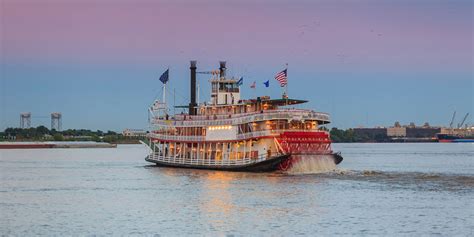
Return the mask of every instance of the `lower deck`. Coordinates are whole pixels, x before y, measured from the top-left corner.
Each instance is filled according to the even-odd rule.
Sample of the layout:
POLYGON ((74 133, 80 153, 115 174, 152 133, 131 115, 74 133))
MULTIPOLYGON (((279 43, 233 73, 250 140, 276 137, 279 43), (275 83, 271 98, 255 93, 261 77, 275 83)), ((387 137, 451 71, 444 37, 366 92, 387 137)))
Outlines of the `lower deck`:
POLYGON ((264 156, 254 159, 246 158, 248 159, 230 160, 214 160, 210 159, 204 160, 195 159, 193 160, 184 158, 170 157, 163 156, 159 154, 151 154, 145 158, 146 161, 154 163, 159 166, 168 167, 188 168, 201 169, 221 170, 234 171, 257 172, 269 172, 278 170, 281 168, 281 164, 286 161, 291 156, 289 155, 280 154, 272 157, 264 157, 264 156))

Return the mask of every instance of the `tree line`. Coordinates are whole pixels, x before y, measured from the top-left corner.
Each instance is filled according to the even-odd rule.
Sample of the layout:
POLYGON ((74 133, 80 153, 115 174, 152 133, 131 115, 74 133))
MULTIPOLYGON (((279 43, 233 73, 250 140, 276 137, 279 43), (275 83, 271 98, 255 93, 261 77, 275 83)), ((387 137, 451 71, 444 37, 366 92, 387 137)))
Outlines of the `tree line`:
POLYGON ((352 130, 351 128, 345 130, 336 128, 332 128, 330 131, 331 140, 335 143, 341 143, 362 142, 385 142, 389 141, 388 137, 379 134, 374 136, 372 136, 368 134, 364 134, 356 133, 353 128, 352 130))
POLYGON ((32 141, 89 141, 104 142, 115 143, 117 142, 137 140, 140 138, 134 137, 127 137, 115 132, 110 130, 106 132, 99 130, 94 131, 86 129, 69 129, 62 131, 57 131, 54 129, 51 130, 44 126, 37 126, 39 127, 25 128, 8 128, 1 132, 0 133, 0 140, 32 141))
MULTIPOLYGON (((110 130, 106 132, 99 130, 94 131, 86 129, 70 129, 62 131, 50 130, 44 126, 39 126, 35 128, 34 127, 25 129, 19 128, 8 128, 1 132, 0 133, 0 140, 32 141, 86 141, 107 142, 112 143, 132 141, 136 141, 141 138, 133 137, 127 137, 110 130)), ((356 134, 353 129, 349 129, 345 130, 336 128, 332 128, 330 131, 331 140, 336 143, 343 142, 382 142, 387 140, 387 137, 383 136, 379 136, 371 137, 366 134, 356 134)), ((327 130, 327 128, 323 128, 323 130, 327 130)))

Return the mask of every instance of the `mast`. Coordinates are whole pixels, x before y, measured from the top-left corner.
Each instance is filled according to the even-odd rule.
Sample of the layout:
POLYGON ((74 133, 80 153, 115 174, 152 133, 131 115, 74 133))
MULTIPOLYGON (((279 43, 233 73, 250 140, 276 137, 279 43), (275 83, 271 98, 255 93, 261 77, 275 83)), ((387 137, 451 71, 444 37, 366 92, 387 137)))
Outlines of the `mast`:
POLYGON ((166 107, 166 85, 169 80, 169 65, 167 71, 168 72, 168 76, 167 80, 163 83, 163 93, 162 97, 163 95, 163 100, 162 100, 166 107))
POLYGON ((289 99, 288 90, 288 63, 286 63, 286 70, 285 68, 286 72, 286 79, 287 81, 285 87, 286 103, 287 106, 288 104, 288 97, 289 99))
POLYGON ((166 103, 166 83, 164 83, 163 86, 163 96, 162 94, 163 99, 162 100, 165 105, 166 103))

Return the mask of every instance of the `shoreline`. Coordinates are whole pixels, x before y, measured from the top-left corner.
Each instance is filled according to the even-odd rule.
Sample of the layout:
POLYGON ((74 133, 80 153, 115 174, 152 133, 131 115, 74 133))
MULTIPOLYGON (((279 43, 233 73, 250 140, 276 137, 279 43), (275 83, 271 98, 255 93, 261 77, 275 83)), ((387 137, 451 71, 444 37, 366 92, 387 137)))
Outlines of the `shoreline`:
POLYGON ((47 149, 70 148, 116 148, 117 144, 108 143, 102 142, 55 142, 47 141, 49 142, 35 141, 30 141, 26 142, 22 141, 20 142, 0 142, 0 149, 47 149))

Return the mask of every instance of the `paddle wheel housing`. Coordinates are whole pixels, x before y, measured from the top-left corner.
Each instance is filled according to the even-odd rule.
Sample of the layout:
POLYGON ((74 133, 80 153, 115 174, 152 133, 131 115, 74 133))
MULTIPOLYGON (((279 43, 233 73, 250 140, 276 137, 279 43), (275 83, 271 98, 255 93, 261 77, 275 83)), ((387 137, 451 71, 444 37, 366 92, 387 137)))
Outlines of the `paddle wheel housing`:
POLYGON ((311 156, 324 155, 329 155, 332 153, 331 146, 331 142, 329 133, 325 131, 302 131, 296 132, 288 131, 280 134, 276 139, 284 153, 291 154, 291 157, 280 165, 280 170, 288 170, 295 163, 300 159, 311 156))

